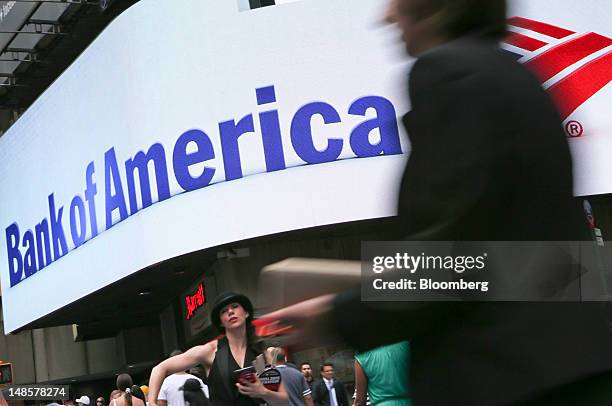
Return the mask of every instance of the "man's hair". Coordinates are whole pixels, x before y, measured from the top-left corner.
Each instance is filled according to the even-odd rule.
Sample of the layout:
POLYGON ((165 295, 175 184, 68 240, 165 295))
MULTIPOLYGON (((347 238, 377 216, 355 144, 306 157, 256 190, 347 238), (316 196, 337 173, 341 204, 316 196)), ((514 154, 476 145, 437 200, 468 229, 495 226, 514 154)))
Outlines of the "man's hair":
POLYGON ((276 357, 276 362, 284 363, 286 362, 285 357, 284 351, 281 348, 281 350, 277 352, 276 357))
POLYGON ((300 365, 300 369, 305 365, 307 365, 311 367, 312 367, 310 363, 311 362, 302 362, 300 365))
POLYGON ((334 368, 334 365, 333 364, 328 362, 329 363, 323 363, 320 367, 320 371, 323 372, 324 368, 327 366, 332 366, 330 367, 334 368))
POLYGON ((413 14, 417 20, 425 18, 438 12, 442 12, 443 17, 442 28, 447 36, 453 39, 469 34, 473 34, 493 40, 500 40, 507 35, 507 30, 506 21, 507 17, 506 10, 506 0, 418 0, 413 10, 413 14))
POLYGON ((268 347, 266 350, 266 357, 270 363, 275 364, 281 363, 281 364, 286 362, 284 350, 280 347, 268 347))

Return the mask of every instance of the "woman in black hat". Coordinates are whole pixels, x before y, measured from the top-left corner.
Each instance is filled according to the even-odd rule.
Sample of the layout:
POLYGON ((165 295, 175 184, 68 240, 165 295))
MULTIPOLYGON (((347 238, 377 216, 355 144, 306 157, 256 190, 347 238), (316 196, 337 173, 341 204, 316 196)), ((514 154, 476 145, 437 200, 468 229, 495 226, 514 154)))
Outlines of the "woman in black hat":
POLYGON ((193 348, 179 355, 169 358, 153 368, 149 383, 149 406, 156 406, 157 397, 164 378, 174 373, 186 370, 200 364, 204 367, 207 375, 211 406, 253 406, 265 401, 271 405, 288 405, 287 395, 282 383, 277 393, 266 389, 257 378, 252 382, 245 381, 235 382, 233 371, 249 366, 260 352, 255 349, 255 333, 252 323, 253 307, 251 302, 246 296, 232 292, 226 292, 216 298, 211 314, 211 321, 219 331, 225 334, 223 338, 193 348))

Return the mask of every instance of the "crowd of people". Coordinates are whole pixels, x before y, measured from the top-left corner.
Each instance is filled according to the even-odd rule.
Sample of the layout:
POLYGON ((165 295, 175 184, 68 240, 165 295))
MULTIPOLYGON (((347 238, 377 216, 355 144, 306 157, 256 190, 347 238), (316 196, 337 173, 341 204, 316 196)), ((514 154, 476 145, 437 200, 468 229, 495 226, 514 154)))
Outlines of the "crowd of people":
POLYGON ((250 406, 259 404, 301 406, 357 406, 366 405, 367 394, 378 403, 391 399, 395 402, 389 405, 409 406, 407 371, 408 347, 406 342, 356 354, 356 395, 351 403, 344 383, 335 378, 334 364, 326 361, 319 366, 320 379, 315 379, 311 362, 302 362, 299 367, 288 361, 286 352, 283 348, 274 346, 263 349, 263 340, 256 336, 252 323, 253 306, 248 296, 226 291, 217 297, 211 310, 211 321, 222 335, 219 339, 190 349, 185 352, 175 351, 170 357, 153 368, 148 386, 148 406, 185 406, 179 391, 186 386, 186 381, 193 381, 194 387, 199 389, 207 399, 206 403, 215 406, 238 405, 250 406), (251 365, 256 365, 258 356, 262 357, 265 367, 274 367, 280 373, 281 383, 277 389, 269 389, 255 376, 246 380, 234 373, 251 365), (199 365, 204 366, 205 382, 191 376, 185 371, 199 365))
MULTIPOLYGON (((283 384, 287 394, 286 404, 290 406, 356 406, 369 405, 369 399, 366 404, 363 391, 369 392, 368 384, 357 384, 352 400, 349 400, 347 384, 335 378, 334 364, 326 362, 319 367, 320 377, 316 379, 310 362, 303 362, 298 366, 288 361, 284 350, 279 347, 268 347, 264 352, 268 367, 274 367, 280 372, 283 384)), ((206 406, 211 405, 208 385, 199 377, 186 371, 182 371, 165 377, 157 397, 157 406, 206 406)), ((138 406, 151 405, 147 397, 149 390, 148 385, 134 385, 130 374, 123 373, 117 376, 116 387, 107 397, 101 396, 95 398, 95 405, 88 395, 81 395, 75 401, 69 400, 62 402, 64 406, 138 406)), ((399 372, 399 381, 406 373, 391 367, 396 361, 387 359, 383 369, 392 374, 399 372)), ((404 355, 400 352, 390 353, 386 352, 392 358, 404 355)), ((179 355, 182 351, 176 350, 171 353, 170 358, 179 355)), ((62 406, 57 403, 51 403, 46 406, 62 406)), ((410 403, 393 403, 392 405, 405 405, 410 403)), ((395 393, 407 394, 403 389, 395 393)), ((372 375, 369 379, 378 379, 372 375)), ((359 381, 356 370, 356 380, 359 381)), ((400 368, 405 365, 399 363, 400 368)))
MULTIPOLYGON (((206 386, 201 379, 186 372, 171 375, 166 381, 158 398, 158 404, 164 406, 208 406, 208 394, 206 386)), ((131 376, 126 373, 122 373, 117 376, 116 383, 116 388, 111 391, 108 397, 102 395, 95 398, 95 405, 92 404, 91 398, 87 395, 81 395, 75 401, 67 400, 63 402, 63 406, 106 406, 143 406, 148 405, 147 397, 148 391, 148 385, 144 384, 139 386, 134 384, 131 376)), ((56 402, 47 404, 47 406, 61 406, 56 402)))
MULTIPOLYGON (((344 383, 335 377, 334 365, 327 361, 319 366, 320 378, 316 379, 310 362, 303 362, 298 366, 288 361, 284 348, 272 346, 262 349, 262 344, 255 335, 251 324, 253 309, 251 301, 244 295, 228 292, 220 295, 215 302, 211 316, 213 323, 224 336, 205 345, 195 347, 185 352, 174 350, 168 358, 153 369, 147 385, 135 385, 130 374, 122 373, 117 376, 116 387, 107 398, 100 396, 96 398, 96 406, 186 406, 257 405, 261 403, 296 406, 361 406, 364 391, 374 389, 375 375, 369 375, 370 389, 367 384, 357 385, 357 397, 350 404, 347 389, 344 383), (281 376, 281 386, 276 390, 266 388, 255 375, 252 381, 235 377, 234 371, 253 364, 259 353, 265 363, 264 368, 275 368, 281 376), (188 371, 201 364, 206 372, 201 378, 188 371)), ((364 377, 375 362, 396 362, 392 359, 408 355, 397 351, 384 360, 370 361, 372 354, 357 354, 355 359, 363 364, 360 377, 364 377)), ((76 399, 77 406, 93 406, 86 394, 76 399)), ((393 374, 397 371, 387 365, 377 365, 393 374)), ((399 390, 402 396, 408 392, 399 390)), ((401 363, 400 368, 405 368, 405 364, 401 363)))

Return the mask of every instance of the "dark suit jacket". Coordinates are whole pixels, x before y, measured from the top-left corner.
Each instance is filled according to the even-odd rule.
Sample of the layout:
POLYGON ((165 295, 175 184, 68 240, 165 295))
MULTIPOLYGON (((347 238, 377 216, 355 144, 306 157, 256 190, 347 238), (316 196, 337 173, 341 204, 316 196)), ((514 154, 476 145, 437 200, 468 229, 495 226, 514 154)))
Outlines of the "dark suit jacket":
MULTIPOLYGON (((404 118, 412 149, 401 184, 396 232, 407 240, 528 241, 570 241, 579 238, 577 230, 583 226, 580 209, 572 196, 573 183, 571 157, 559 116, 552 102, 533 75, 491 43, 475 38, 464 38, 432 50, 417 60, 410 75, 409 88, 412 110, 404 118)), ((343 338, 356 349, 363 350, 404 339, 411 340, 411 388, 415 405, 445 405, 449 404, 502 405, 536 398, 559 387, 612 369, 612 341, 596 305, 565 303, 406 303, 392 309, 360 301, 358 290, 339 295, 334 304, 334 320, 343 338)))
MULTIPOLYGON (((312 387, 312 395, 315 406, 330 406, 330 401, 329 396, 330 394, 324 381, 322 379, 315 382, 312 387)), ((349 406, 348 397, 344 385, 341 381, 334 380, 334 386, 336 394, 337 402, 338 406, 349 406)))

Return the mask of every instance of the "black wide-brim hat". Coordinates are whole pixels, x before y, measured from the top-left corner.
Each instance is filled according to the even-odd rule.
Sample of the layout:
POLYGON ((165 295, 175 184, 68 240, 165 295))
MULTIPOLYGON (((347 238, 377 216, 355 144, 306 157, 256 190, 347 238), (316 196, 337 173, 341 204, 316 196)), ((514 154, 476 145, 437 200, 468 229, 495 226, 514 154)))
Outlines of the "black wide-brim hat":
POLYGON ((201 391, 202 390, 202 386, 200 382, 197 379, 193 378, 188 378, 184 383, 179 389, 181 391, 190 391, 194 392, 199 390, 201 391))
POLYGON ((252 320, 253 316, 253 306, 251 302, 247 296, 233 292, 229 291, 220 294, 216 297, 211 313, 211 319, 214 326, 218 329, 223 331, 223 327, 221 325, 220 316, 220 312, 223 307, 231 303, 235 302, 240 304, 249 314, 247 321, 252 320))

